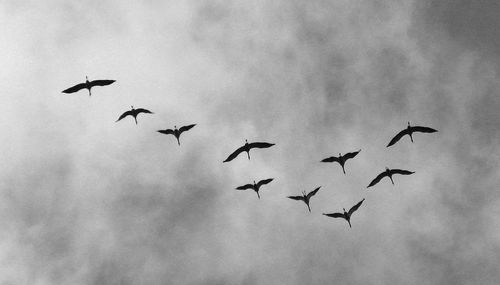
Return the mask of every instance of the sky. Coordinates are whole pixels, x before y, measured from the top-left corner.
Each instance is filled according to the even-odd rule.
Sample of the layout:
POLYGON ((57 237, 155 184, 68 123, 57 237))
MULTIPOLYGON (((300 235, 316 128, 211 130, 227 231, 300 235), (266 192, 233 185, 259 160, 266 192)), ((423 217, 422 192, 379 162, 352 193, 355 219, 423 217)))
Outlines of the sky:
POLYGON ((500 111, 500 34, 500 3, 495 0, 404 0, 218 1, 214 0, 170 1, 0 1, 0 78, 2 107, 0 159, 0 284, 15 284, 498 284, 500 257, 500 111), (413 145, 407 136, 390 149, 386 143, 409 123, 437 128, 438 134, 415 134, 413 145), (252 151, 250 161, 242 155, 230 163, 221 162, 246 140, 276 143, 271 149, 252 151), (69 95, 60 92, 86 79, 115 79, 114 85, 93 89, 92 98, 84 91, 69 95), (416 171, 412 176, 394 176, 394 187, 388 179, 367 190, 366 185, 386 167, 416 171), (360 155, 346 163, 346 176, 338 165, 319 163, 322 158, 361 149, 360 155), (365 197, 364 203, 351 219, 351 230, 345 221, 321 216, 350 207, 365 197), (161 135, 156 130, 197 123, 193 129, 182 135, 180 148, 173 137, 161 135), (271 177, 275 180, 262 188, 260 201, 252 191, 235 191, 236 186, 271 177), (151 110, 155 114, 138 116, 138 126, 129 118, 115 122, 131 105, 151 110), (304 203, 285 198, 323 186, 311 200, 311 214, 304 203))

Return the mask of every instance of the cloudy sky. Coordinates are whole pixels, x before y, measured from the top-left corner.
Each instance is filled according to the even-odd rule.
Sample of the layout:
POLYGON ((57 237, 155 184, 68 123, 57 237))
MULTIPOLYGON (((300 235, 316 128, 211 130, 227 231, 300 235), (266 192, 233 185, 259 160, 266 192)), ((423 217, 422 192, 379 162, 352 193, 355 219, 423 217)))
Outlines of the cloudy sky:
POLYGON ((2 104, 0 160, 0 284, 491 284, 500 281, 500 130, 500 34, 500 3, 495 0, 423 0, 199 1, 0 1, 0 96, 2 104), (384 145, 409 122, 439 129, 435 135, 416 134, 412 145, 406 137, 388 150, 384 145), (227 164, 221 162, 246 140, 276 142, 272 149, 252 152, 251 162, 242 156, 227 164), (91 79, 117 79, 113 85, 94 89, 90 99, 85 91, 69 95, 60 91, 85 80, 86 74, 91 79), (413 176, 395 176, 395 187, 385 180, 368 191, 365 186, 387 166, 417 171, 413 176), (350 207, 363 198, 367 199, 352 219, 352 230, 345 222, 320 215, 350 207), (362 149, 358 156, 346 164, 346 176, 338 165, 318 163, 326 156, 362 149), (276 179, 262 190, 260 201, 253 192, 235 191, 234 187, 271 176, 276 179), (156 130, 194 123, 198 125, 183 136, 179 148, 174 138, 157 134, 156 130), (137 127, 130 117, 115 124, 115 119, 132 105, 152 110, 156 114, 140 116, 137 127), (311 202, 312 214, 304 204, 285 197, 323 186, 311 202))

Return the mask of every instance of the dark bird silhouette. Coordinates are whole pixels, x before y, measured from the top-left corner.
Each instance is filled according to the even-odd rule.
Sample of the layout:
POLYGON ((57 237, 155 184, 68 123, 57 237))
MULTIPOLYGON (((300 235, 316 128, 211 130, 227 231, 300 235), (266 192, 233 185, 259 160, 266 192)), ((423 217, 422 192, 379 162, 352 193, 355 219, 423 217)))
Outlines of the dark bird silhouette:
POLYGON ((274 180, 272 179, 274 178, 268 178, 270 179, 261 180, 257 183, 256 184, 254 179, 253 184, 248 184, 235 188, 238 190, 243 190, 252 189, 257 193, 259 200, 260 198, 259 191, 261 186, 269 183, 274 180))
POLYGON ((181 134, 185 131, 187 131, 196 126, 196 124, 192 124, 190 125, 184 126, 178 129, 177 128, 175 125, 173 131, 172 129, 158 130, 158 132, 164 134, 168 135, 169 134, 174 135, 177 140, 179 146, 180 146, 180 142, 179 139, 181 134))
POLYGON ((146 109, 140 108, 136 109, 135 110, 133 106, 131 106, 131 110, 125 112, 120 116, 116 122, 117 122, 130 115, 131 116, 133 116, 136 124, 137 124, 137 115, 141 113, 145 113, 152 114, 154 113, 146 109))
POLYGON ((343 209, 344 213, 332 213, 328 214, 324 213, 322 214, 329 217, 338 218, 344 218, 348 223, 351 229, 352 227, 350 221, 351 216, 361 205, 365 199, 362 199, 362 200, 352 207, 351 208, 347 213, 344 207, 343 209))
POLYGON ((351 152, 347 153, 342 156, 340 152, 338 157, 332 156, 328 158, 323 159, 321 162, 338 162, 342 168, 344 174, 346 174, 345 170, 344 165, 347 160, 355 157, 361 150, 361 149, 355 152, 351 152))
POLYGON ((244 145, 236 150, 226 158, 227 159, 222 162, 228 162, 232 160, 237 157, 240 153, 245 152, 247 152, 248 159, 250 160, 250 156, 249 153, 250 149, 255 148, 268 148, 274 145, 276 145, 275 144, 263 142, 256 142, 250 143, 249 144, 247 140, 245 140, 245 145, 244 145))
POLYGON ((414 132, 431 133, 437 132, 437 130, 428 127, 416 126, 410 126, 410 122, 408 122, 408 124, 407 128, 401 131, 393 138, 392 139, 387 146, 388 147, 393 145, 397 142, 405 135, 409 135, 410 139, 413 144, 413 140, 412 135, 414 132))
POLYGON ((81 83, 62 91, 64 93, 73 93, 77 92, 82 89, 88 89, 89 95, 90 97, 91 95, 91 88, 95 86, 104 86, 109 85, 115 82, 115 80, 97 80, 89 81, 87 75, 86 77, 86 81, 85 83, 81 83))
POLYGON ((307 194, 306 193, 305 191, 302 192, 302 196, 288 196, 288 198, 295 200, 302 200, 307 206, 309 210, 310 213, 311 211, 311 209, 309 204, 311 197, 315 195, 321 187, 321 186, 315 189, 307 194))
POLYGON ((373 186, 379 182, 383 177, 389 177, 393 185, 394 185, 393 178, 392 180, 392 175, 397 174, 405 175, 409 175, 414 173, 416 173, 411 171, 398 169, 390 169, 386 167, 386 170, 378 175, 368 186, 367 188, 373 186))

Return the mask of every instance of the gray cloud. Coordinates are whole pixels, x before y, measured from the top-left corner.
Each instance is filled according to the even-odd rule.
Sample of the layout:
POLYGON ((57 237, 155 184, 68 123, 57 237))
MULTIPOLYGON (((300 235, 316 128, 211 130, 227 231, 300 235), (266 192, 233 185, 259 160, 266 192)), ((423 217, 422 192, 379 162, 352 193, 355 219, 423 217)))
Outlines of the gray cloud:
POLYGON ((151 2, 134 5, 118 2, 54 2, 50 4, 2 4, 0 32, 9 40, 2 42, 0 59, 8 68, 0 72, 1 80, 10 84, 5 89, 6 113, 0 129, 7 136, 0 147, 7 163, 2 166, 0 253, 3 266, 0 282, 9 284, 328 284, 332 282, 351 284, 496 284, 499 259, 498 220, 498 140, 497 57, 493 1, 464 2, 360 1, 315 1, 304 3, 300 1, 258 2, 227 1, 151 2), (59 91, 85 76, 117 78, 117 84, 96 90, 90 99, 83 94, 63 95, 59 91), (416 135, 413 145, 406 138, 390 149, 383 148, 392 135, 409 121, 438 128, 437 135, 416 135), (221 160, 246 139, 276 142, 272 149, 253 152, 251 162, 241 158, 224 165, 221 160), (386 166, 416 170, 415 176, 395 178, 395 187, 384 181, 373 190, 365 190, 367 183, 386 166), (346 208, 365 197, 366 202, 353 218, 351 230, 345 222, 326 218, 319 214, 346 208), (318 163, 325 156, 360 148, 361 155, 347 164, 345 177, 338 166, 318 163), (138 126, 127 120, 115 124, 116 117, 131 105, 151 108, 156 114, 140 117, 138 126), (178 147, 173 139, 156 133, 156 129, 197 122, 178 147), (238 185, 267 177, 276 178, 256 199, 255 194, 232 190, 238 185), (285 197, 320 185, 324 186, 311 202, 312 212, 285 197))

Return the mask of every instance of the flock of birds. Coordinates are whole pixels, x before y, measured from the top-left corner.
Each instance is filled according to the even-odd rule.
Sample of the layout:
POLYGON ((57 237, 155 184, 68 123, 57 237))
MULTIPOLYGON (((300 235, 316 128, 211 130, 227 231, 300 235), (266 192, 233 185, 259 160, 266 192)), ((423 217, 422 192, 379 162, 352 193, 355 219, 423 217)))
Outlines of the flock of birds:
MULTIPOLYGON (((269 148, 276 144, 264 142, 255 142, 249 143, 245 139, 245 144, 234 151, 222 163, 233 161, 240 154, 246 152, 248 158, 250 161, 250 149, 258 149, 269 148)), ((419 126, 411 126, 409 121, 407 127, 392 138, 387 147, 394 145, 407 134, 413 144, 413 133, 419 132, 422 133, 433 133, 438 131, 432 128, 419 126)), ((112 84, 116 80, 97 80, 89 81, 86 76, 86 82, 78 84, 62 91, 64 93, 74 93, 86 88, 91 97, 91 89, 96 86, 104 86, 112 84)), ((402 169, 390 169, 386 167, 386 170, 376 176, 369 184, 367 188, 374 186, 381 181, 384 177, 388 177, 394 186, 394 182, 392 176, 396 174, 403 175, 410 175, 416 172, 402 169)), ((346 174, 345 167, 346 161, 357 156, 361 150, 350 152, 343 155, 340 152, 338 156, 333 156, 326 158, 320 161, 327 163, 337 162, 342 168, 343 173, 346 174)), ((362 205, 364 198, 347 211, 343 208, 343 213, 338 212, 332 213, 323 213, 323 215, 334 218, 344 218, 351 228, 350 220, 352 215, 362 205)), ((273 177, 256 182, 254 180, 252 184, 248 184, 236 187, 236 190, 254 190, 260 200, 259 190, 262 186, 268 184, 273 181, 273 177)), ((173 129, 157 130, 160 134, 173 135, 176 139, 180 147, 180 134, 193 128, 196 124, 191 125, 183 126, 178 129, 176 125, 173 129)), ((288 196, 288 198, 299 201, 303 201, 307 205, 309 212, 311 212, 310 203, 310 199, 320 190, 321 185, 307 194, 304 190, 301 195, 295 196, 288 196)), ((130 110, 125 112, 119 116, 117 122, 129 116, 133 117, 137 125, 137 116, 142 113, 149 114, 154 113, 144 108, 135 109, 132 105, 130 110)))

